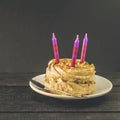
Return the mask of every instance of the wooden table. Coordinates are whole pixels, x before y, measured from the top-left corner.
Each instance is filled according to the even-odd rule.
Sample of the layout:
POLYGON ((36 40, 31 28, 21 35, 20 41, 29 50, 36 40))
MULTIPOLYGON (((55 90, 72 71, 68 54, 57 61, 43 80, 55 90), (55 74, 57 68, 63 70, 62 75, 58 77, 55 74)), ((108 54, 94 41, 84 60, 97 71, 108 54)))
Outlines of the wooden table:
POLYGON ((39 73, 0 73, 0 120, 49 120, 64 120, 68 119, 71 120, 75 119, 86 120, 120 120, 120 72, 116 72, 118 73, 97 73, 111 80, 114 86, 111 92, 105 96, 93 99, 85 100, 68 101, 60 100, 44 96, 36 93, 29 87, 28 83, 31 78, 35 76, 41 74, 39 73))

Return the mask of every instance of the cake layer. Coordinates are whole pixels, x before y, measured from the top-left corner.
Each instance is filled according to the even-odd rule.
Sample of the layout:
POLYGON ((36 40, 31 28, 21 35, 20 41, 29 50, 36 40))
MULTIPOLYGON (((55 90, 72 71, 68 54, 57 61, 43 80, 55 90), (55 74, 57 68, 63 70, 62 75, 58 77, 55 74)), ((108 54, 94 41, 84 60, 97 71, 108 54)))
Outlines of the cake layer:
POLYGON ((95 84, 93 82, 89 83, 85 83, 83 84, 79 83, 79 84, 74 82, 68 81, 64 81, 60 79, 54 80, 56 79, 51 78, 48 80, 46 80, 45 84, 46 88, 49 88, 54 89, 59 91, 57 92, 52 90, 52 92, 54 92, 60 94, 64 94, 59 92, 60 91, 62 91, 68 93, 69 95, 80 96, 91 94, 94 92, 95 84))
POLYGON ((82 63, 81 64, 79 59, 76 60, 75 67, 71 67, 71 59, 65 58, 62 59, 61 58, 58 64, 55 63, 55 59, 52 59, 48 64, 48 66, 46 70, 45 81, 45 86, 49 88, 58 90, 66 92, 73 95, 80 96, 87 94, 92 94, 94 92, 95 82, 95 66, 93 64, 89 64, 86 62, 82 63))

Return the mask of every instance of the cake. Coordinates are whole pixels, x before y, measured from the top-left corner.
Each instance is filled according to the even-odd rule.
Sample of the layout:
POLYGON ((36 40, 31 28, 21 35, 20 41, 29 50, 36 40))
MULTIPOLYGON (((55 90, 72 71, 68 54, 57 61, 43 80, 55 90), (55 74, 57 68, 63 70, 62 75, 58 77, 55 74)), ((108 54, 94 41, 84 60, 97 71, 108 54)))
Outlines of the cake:
POLYGON ((89 63, 85 61, 82 63, 81 64, 79 59, 76 59, 75 67, 71 67, 71 59, 67 58, 63 58, 58 61, 60 62, 56 64, 55 59, 50 60, 46 69, 45 80, 45 87, 51 89, 52 93, 53 91, 58 94, 63 94, 62 92, 58 92, 61 91, 62 91, 68 94, 69 95, 78 96, 82 96, 92 94, 94 93, 95 85, 95 68, 94 64, 89 64, 89 63), (57 92, 53 90, 59 90, 57 92))

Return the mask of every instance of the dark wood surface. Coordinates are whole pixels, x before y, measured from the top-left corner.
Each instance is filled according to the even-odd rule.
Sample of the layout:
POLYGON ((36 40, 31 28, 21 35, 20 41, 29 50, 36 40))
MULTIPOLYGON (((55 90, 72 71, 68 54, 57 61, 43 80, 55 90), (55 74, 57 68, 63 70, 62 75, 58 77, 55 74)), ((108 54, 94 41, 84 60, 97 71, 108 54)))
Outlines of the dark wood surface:
POLYGON ((116 72, 114 73, 96 73, 98 74, 109 79, 113 84, 114 86, 111 92, 108 94, 104 96, 92 99, 84 100, 73 100, 75 101, 60 100, 44 96, 36 93, 30 88, 28 84, 30 79, 35 76, 39 75, 41 73, 0 73, 0 120, 6 120, 10 119, 21 120, 39 120, 37 119, 46 120, 61 120, 65 119, 73 120, 71 119, 90 120, 120 120, 120 72, 116 72))

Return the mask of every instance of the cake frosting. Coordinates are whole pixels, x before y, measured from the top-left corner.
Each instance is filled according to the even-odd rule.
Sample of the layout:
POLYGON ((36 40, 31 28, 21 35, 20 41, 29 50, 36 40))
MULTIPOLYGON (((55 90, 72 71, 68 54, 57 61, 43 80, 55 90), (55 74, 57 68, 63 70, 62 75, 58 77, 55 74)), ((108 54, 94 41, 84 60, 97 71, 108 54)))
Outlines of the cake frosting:
MULTIPOLYGON (((56 64, 55 59, 50 60, 46 69, 45 80, 45 87, 51 89, 51 90, 55 89, 56 90, 65 92, 69 94, 69 95, 80 96, 86 95, 94 93, 95 85, 95 68, 94 64, 89 64, 89 63, 85 61, 82 63, 81 64, 79 59, 76 59, 75 67, 71 67, 71 59, 67 58, 63 58, 61 59, 60 59, 59 63, 56 64)), ((59 92, 58 92, 58 94, 63 94, 59 92)))

